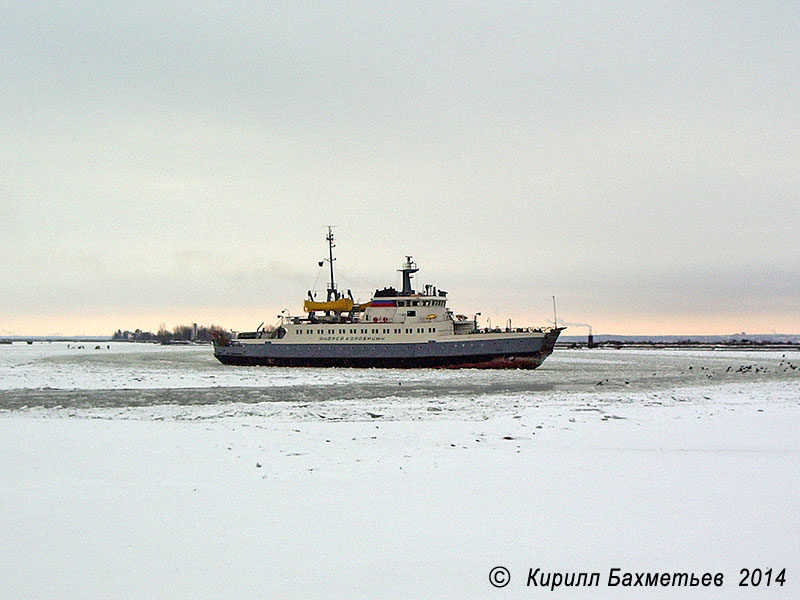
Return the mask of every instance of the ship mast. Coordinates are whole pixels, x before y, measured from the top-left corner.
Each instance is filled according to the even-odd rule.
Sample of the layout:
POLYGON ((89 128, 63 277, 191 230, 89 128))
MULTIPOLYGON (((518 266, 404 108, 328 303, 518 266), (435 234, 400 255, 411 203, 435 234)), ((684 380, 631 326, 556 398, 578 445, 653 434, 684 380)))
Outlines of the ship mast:
POLYGON ((340 296, 337 290, 334 277, 334 268, 333 263, 335 259, 333 256, 333 248, 335 247, 334 240, 334 236, 332 232, 332 226, 328 226, 328 234, 326 238, 329 245, 329 258, 328 260, 330 268, 330 280, 327 292, 327 302, 338 300, 340 296))

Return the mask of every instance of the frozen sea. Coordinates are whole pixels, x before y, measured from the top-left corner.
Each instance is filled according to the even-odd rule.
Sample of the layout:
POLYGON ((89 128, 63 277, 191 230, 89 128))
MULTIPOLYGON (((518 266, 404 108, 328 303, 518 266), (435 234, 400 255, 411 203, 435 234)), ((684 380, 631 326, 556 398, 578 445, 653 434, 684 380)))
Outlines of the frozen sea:
POLYGON ((546 595, 589 598, 800 597, 800 353, 714 350, 558 350, 536 371, 295 369, 223 366, 208 347, 81 343, 0 344, 0 534, 7 552, 0 564, 0 597, 219 598, 489 598, 546 595), (724 573, 724 586, 623 588, 606 585, 612 567, 625 572, 724 573), (600 572, 599 586, 545 590, 527 585, 529 570, 557 573, 600 572), (785 583, 740 587, 741 569, 785 570, 785 583), (488 575, 495 566, 507 567, 511 579, 502 590, 492 586, 488 575))
POLYGON ((438 411, 459 418, 485 418, 535 403, 598 402, 608 405, 689 402, 712 405, 714 393, 742 399, 750 394, 756 399, 765 394, 777 401, 796 398, 800 372, 800 353, 708 350, 558 350, 536 371, 447 370, 305 369, 224 366, 215 360, 210 346, 168 346, 122 343, 100 344, 36 343, 32 345, 0 345, 0 410, 25 411, 36 413, 81 414, 92 409, 110 409, 101 413, 110 416, 146 414, 146 408, 155 408, 154 413, 175 418, 227 414, 237 411, 266 416, 282 415, 291 418, 315 418, 358 419, 384 410, 384 418, 439 418, 438 411))

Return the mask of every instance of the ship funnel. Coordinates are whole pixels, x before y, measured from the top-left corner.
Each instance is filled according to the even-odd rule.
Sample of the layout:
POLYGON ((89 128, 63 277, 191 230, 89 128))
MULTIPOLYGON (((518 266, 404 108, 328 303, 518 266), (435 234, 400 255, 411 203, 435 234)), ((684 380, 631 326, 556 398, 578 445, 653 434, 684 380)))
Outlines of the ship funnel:
POLYGON ((406 296, 411 295, 415 293, 411 285, 411 279, 414 273, 418 272, 418 269, 414 261, 412 256, 406 256, 406 260, 402 267, 399 271, 402 273, 403 281, 401 295, 406 296))

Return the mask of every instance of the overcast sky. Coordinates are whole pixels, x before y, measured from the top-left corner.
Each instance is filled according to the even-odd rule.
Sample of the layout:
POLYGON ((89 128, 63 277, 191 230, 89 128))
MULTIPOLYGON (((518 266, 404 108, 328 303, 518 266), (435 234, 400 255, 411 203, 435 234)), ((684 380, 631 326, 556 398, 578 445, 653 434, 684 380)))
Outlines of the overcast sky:
POLYGON ((495 323, 542 324, 552 319, 552 296, 556 295, 560 319, 593 325, 595 333, 799 333, 800 321, 800 9, 795 2, 472 3, 468 2, 162 2, 143 4, 107 2, 12 2, 0 5, 0 334, 110 334, 113 330, 197 322, 249 330, 286 308, 298 313, 307 288, 326 289, 316 263, 326 255, 325 225, 336 225, 339 283, 364 299, 377 287, 396 284, 403 255, 413 254, 421 268, 418 281, 446 289, 455 312, 481 312, 495 323))

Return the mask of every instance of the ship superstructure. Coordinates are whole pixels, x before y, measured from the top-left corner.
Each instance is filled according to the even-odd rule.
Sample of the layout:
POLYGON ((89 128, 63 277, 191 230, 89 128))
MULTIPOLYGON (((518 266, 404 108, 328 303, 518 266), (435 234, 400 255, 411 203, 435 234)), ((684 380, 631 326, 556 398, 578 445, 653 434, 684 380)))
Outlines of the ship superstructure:
POLYGON ((334 275, 334 235, 329 227, 328 237, 330 276, 326 302, 317 302, 309 290, 302 317, 283 313, 274 328, 239 333, 231 339, 215 339, 215 356, 225 364, 312 367, 378 367, 401 368, 428 367, 453 368, 537 368, 551 352, 562 328, 527 328, 481 329, 478 325, 478 313, 471 319, 465 315, 455 314, 448 307, 447 292, 428 284, 418 291, 413 286, 414 275, 419 270, 412 256, 406 256, 401 268, 402 286, 400 290, 390 287, 376 290, 369 302, 357 303, 349 291, 345 295, 338 289, 334 275))

